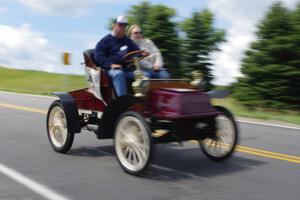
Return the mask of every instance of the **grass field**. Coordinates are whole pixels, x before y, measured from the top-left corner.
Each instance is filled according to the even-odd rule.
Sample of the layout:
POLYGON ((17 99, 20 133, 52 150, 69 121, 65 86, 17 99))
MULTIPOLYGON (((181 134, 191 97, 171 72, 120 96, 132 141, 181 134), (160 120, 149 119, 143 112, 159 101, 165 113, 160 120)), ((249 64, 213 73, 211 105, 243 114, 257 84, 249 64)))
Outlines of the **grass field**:
MULTIPOLYGON (((19 70, 11 69, 0 67, 0 91, 18 92, 23 93, 36 94, 49 95, 50 92, 61 91, 69 91, 87 87, 86 81, 84 76, 69 75, 48 73, 36 71, 24 70, 19 70)), ((226 107, 231 110, 234 114, 239 116, 267 120, 273 120, 286 122, 300 125, 300 113, 295 112, 283 111, 282 112, 258 111, 249 110, 242 106, 233 99, 231 97, 226 99, 214 99, 212 104, 221 105, 226 107)))
POLYGON ((279 112, 262 110, 250 110, 240 104, 233 99, 231 98, 228 98, 224 99, 213 99, 213 104, 225 106, 227 108, 236 115, 237 115, 241 117, 245 117, 259 119, 265 120, 280 121, 300 125, 300 112, 294 112, 283 110, 279 112))
POLYGON ((0 67, 0 90, 2 91, 17 92, 35 94, 49 94, 50 92, 61 91, 68 91, 76 89, 87 87, 86 81, 84 76, 71 75, 57 74, 35 71, 29 70, 21 70, 11 69, 0 67))

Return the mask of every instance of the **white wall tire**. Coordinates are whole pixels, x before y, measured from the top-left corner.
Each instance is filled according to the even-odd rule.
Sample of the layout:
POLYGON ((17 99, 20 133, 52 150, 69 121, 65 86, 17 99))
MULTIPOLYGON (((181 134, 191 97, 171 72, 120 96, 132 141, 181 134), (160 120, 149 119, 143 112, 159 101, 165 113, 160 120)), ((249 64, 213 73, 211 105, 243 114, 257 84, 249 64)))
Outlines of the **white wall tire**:
POLYGON ((236 123, 232 115, 226 108, 219 106, 215 106, 215 108, 223 114, 221 114, 215 118, 216 126, 216 130, 215 137, 211 138, 207 138, 199 141, 200 146, 205 155, 212 160, 217 161, 221 161, 226 159, 230 157, 232 153, 233 153, 238 141, 238 131, 236 123))
POLYGON ((66 153, 71 147, 73 143, 74 138, 74 134, 69 132, 68 129, 66 115, 62 105, 60 101, 58 100, 52 103, 48 110, 47 117, 47 133, 49 141, 54 151, 61 153, 66 153))
POLYGON ((152 143, 151 132, 148 125, 144 119, 141 115, 135 112, 131 111, 127 111, 122 114, 118 119, 115 125, 114 139, 114 143, 117 160, 125 172, 135 175, 139 174, 146 169, 149 163, 151 157, 152 151, 152 143))

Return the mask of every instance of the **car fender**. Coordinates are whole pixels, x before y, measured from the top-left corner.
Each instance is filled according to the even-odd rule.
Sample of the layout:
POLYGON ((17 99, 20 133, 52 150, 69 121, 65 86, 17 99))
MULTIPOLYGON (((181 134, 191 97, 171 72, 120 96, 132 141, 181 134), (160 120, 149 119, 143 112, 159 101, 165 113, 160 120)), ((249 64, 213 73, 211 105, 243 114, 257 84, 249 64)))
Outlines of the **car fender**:
POLYGON ((143 103, 142 105, 141 100, 135 97, 127 95, 122 96, 118 97, 108 104, 104 111, 99 124, 99 135, 98 133, 99 138, 113 138, 113 128, 116 121, 121 114, 126 111, 131 109, 138 112, 142 112, 143 108, 143 103), (134 108, 130 108, 134 105, 139 105, 134 108))
POLYGON ((55 92, 50 94, 58 96, 62 104, 66 117, 67 124, 68 128, 68 131, 72 133, 78 133, 81 131, 81 127, 80 118, 78 113, 78 109, 74 99, 69 93, 61 92, 55 92))

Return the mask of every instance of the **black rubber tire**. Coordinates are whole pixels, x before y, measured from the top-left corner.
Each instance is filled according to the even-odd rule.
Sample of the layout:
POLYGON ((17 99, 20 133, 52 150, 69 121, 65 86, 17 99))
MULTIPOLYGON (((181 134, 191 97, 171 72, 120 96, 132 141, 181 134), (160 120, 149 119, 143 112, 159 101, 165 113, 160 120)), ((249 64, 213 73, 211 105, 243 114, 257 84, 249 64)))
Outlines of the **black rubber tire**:
POLYGON ((116 122, 114 126, 114 144, 116 157, 118 162, 124 171, 129 174, 134 175, 142 175, 142 174, 147 168, 149 164, 149 163, 152 159, 153 155, 153 143, 151 133, 151 131, 147 123, 142 115, 136 112, 132 111, 125 111, 124 113, 120 115, 116 122), (120 121, 126 117, 132 117, 136 119, 141 123, 145 130, 145 135, 148 139, 149 143, 149 147, 148 145, 149 151, 148 156, 144 165, 140 169, 136 170, 132 170, 125 166, 121 161, 117 152, 116 138, 118 133, 116 132, 120 121))
MULTIPOLYGON (((74 137, 74 133, 69 133, 71 132, 67 131, 67 135, 66 140, 62 146, 60 147, 56 145, 55 144, 52 140, 49 131, 49 123, 51 111, 56 107, 60 107, 61 108, 63 112, 65 112, 61 103, 60 100, 55 100, 50 106, 48 110, 47 117, 47 125, 46 130, 47 128, 47 133, 48 139, 54 151, 58 152, 59 153, 66 153, 71 147, 73 143, 74 137)), ((64 114, 66 117, 65 113, 64 114)), ((67 129, 68 131, 68 126, 67 129)))
POLYGON ((238 128, 236 123, 232 114, 229 110, 224 107, 220 106, 214 106, 215 109, 222 113, 222 116, 226 117, 231 123, 232 127, 234 132, 233 133, 234 138, 233 139, 233 143, 229 151, 225 154, 220 156, 216 156, 209 153, 204 147, 203 140, 201 141, 199 141, 200 146, 204 154, 210 159, 214 161, 223 161, 227 159, 231 156, 234 151, 236 146, 238 143, 238 138, 239 140, 238 133, 238 128))

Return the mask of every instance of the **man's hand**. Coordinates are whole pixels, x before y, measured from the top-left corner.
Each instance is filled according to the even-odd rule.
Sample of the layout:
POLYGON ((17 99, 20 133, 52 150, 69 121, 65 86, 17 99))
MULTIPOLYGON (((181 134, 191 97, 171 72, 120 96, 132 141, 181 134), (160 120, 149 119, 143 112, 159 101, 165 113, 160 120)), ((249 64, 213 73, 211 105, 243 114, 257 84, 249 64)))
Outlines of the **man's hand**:
POLYGON ((111 67, 111 69, 121 69, 122 67, 122 65, 118 64, 112 64, 111 67))

